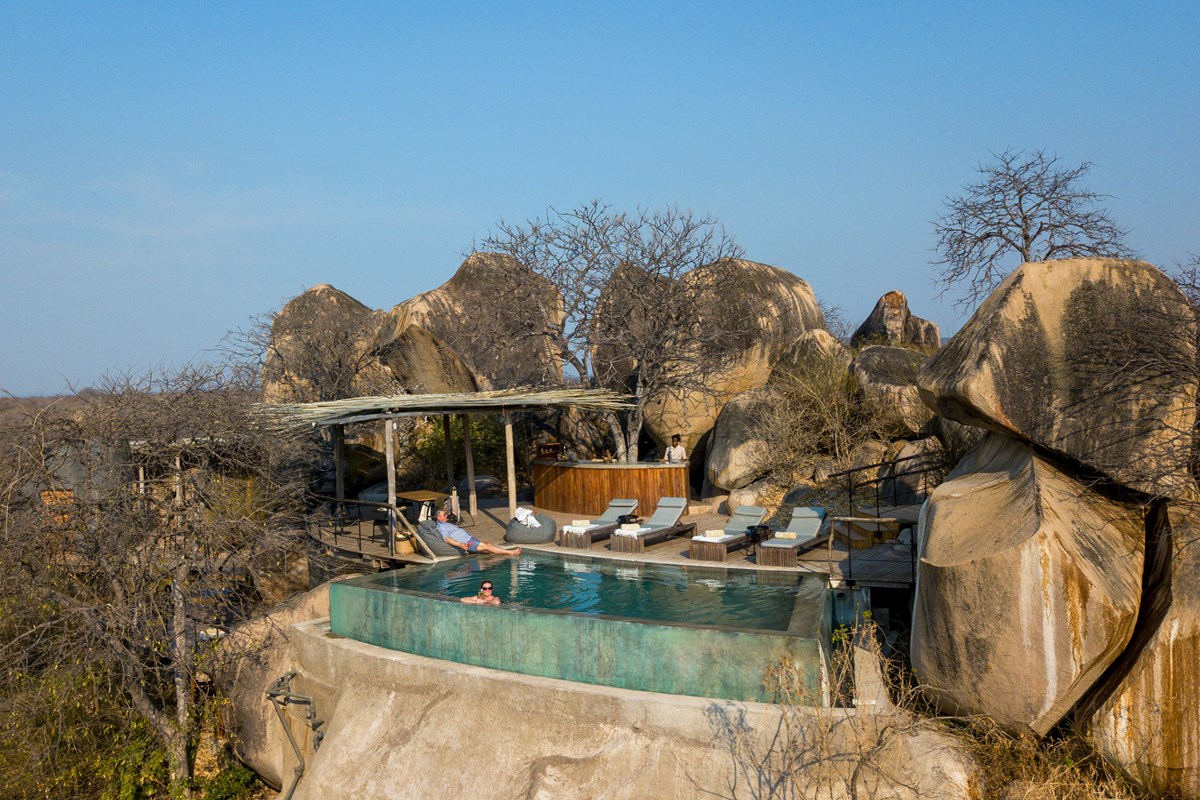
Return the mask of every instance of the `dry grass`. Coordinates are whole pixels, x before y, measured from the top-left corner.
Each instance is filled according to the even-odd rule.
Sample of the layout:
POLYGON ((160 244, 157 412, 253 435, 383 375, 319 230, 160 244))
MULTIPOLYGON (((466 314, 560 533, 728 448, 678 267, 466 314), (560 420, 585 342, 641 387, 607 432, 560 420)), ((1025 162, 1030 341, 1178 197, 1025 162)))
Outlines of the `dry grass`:
POLYGON ((776 693, 779 715, 771 730, 751 729, 734 705, 712 706, 710 718, 716 737, 728 750, 733 765, 728 785, 705 795, 733 800, 782 800, 852 798, 859 800, 954 798, 958 800, 1174 800, 1170 796, 1149 793, 1126 780, 1079 735, 1068 733, 1041 740, 1011 735, 986 718, 949 718, 936 715, 907 671, 882 658, 878 629, 869 619, 855 628, 836 631, 834 652, 827 667, 827 696, 820 696, 808 687, 796 665, 782 662, 769 671, 768 681, 776 693), (865 707, 873 678, 883 683, 890 701, 865 707))

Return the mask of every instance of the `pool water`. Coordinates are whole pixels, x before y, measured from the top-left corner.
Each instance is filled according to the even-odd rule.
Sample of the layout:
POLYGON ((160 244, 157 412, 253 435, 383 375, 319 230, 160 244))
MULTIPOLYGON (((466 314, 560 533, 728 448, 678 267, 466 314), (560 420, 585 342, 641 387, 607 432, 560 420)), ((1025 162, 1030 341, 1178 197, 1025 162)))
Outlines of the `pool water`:
POLYGON ((330 627, 332 634, 415 655, 531 675, 645 691, 737 700, 771 701, 775 697, 764 679, 769 669, 783 661, 796 665, 809 689, 819 693, 829 634, 830 595, 823 577, 782 572, 649 564, 527 551, 517 558, 492 556, 443 562, 336 582, 330 585, 330 627), (483 580, 490 580, 504 603, 498 607, 463 604, 459 598, 474 595, 483 580))
POLYGON ((440 563, 419 568, 407 568, 360 579, 360 585, 380 590, 413 592, 453 599, 474 595, 484 580, 494 583, 494 594, 507 605, 615 618, 722 627, 728 629, 788 631, 798 597, 822 591, 825 582, 817 576, 730 570, 620 562, 582 557, 565 557, 529 552, 515 558, 497 556, 440 563))

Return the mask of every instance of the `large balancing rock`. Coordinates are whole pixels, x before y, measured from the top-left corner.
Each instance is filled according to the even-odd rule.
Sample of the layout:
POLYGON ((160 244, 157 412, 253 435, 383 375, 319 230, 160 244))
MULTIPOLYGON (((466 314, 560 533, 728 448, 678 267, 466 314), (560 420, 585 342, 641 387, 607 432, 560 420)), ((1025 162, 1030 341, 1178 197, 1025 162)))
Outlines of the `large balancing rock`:
POLYGON ((645 428, 660 443, 668 442, 672 434, 680 434, 689 454, 702 436, 713 428, 724 405, 736 395, 764 386, 774 366, 804 332, 825 326, 824 316, 809 283, 780 267, 738 259, 725 259, 687 272, 680 280, 691 284, 703 318, 734 315, 743 334, 740 341, 734 343, 707 341, 698 351, 684 354, 692 373, 702 376, 701 385, 663 387, 649 397, 645 411, 645 428))
POLYGON ((1163 539, 1164 581, 1153 591, 1159 601, 1144 612, 1146 641, 1130 644, 1131 668, 1120 672, 1118 686, 1094 709, 1086 709, 1092 740, 1099 750, 1153 790, 1167 796, 1200 798, 1200 510, 1194 497, 1185 504, 1172 503, 1165 516, 1168 536, 1163 539))
POLYGON ((1155 495, 1176 496, 1194 486, 1187 473, 1192 425, 1196 418, 1195 319, 1179 288, 1156 267, 1136 260, 1070 259, 1024 264, 1001 283, 954 338, 925 363, 917 377, 922 399, 941 416, 1033 442, 1062 454, 1125 485, 1155 495))
POLYGON ((1059 721, 1116 658, 1131 637, 1138 611, 1145 541, 1143 515, 1138 507, 1104 499, 1035 454, 1027 444, 991 433, 928 498, 920 526, 921 553, 912 633, 912 661, 919 681, 930 689, 938 705, 948 713, 988 714, 1010 730, 1044 734, 1059 721))

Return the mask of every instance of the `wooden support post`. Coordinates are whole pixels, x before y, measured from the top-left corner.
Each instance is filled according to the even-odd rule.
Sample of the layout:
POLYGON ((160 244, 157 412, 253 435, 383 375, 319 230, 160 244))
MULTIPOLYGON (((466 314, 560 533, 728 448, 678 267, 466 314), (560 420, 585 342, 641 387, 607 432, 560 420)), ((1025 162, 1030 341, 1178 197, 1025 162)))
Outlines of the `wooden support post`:
POLYGON ((388 551, 390 555, 395 555, 396 523, 396 483, 394 441, 394 432, 395 420, 387 418, 383 420, 384 424, 385 455, 387 474, 387 521, 388 551))
POLYGON ((181 454, 177 453, 174 462, 175 503, 177 508, 181 509, 184 504, 184 490, 183 483, 181 454))
POLYGON ((504 418, 508 496, 509 502, 509 520, 514 518, 517 505, 514 446, 513 430, 511 412, 504 411, 504 418))
POLYGON ((460 420, 463 431, 466 474, 468 486, 469 510, 473 523, 478 511, 477 496, 474 471, 469 419, 466 414, 460 414, 460 420))
POLYGON ((333 438, 336 496, 337 504, 334 510, 335 517, 344 515, 345 486, 345 455, 344 426, 339 424, 332 426, 331 434, 333 438))
POLYGON ((442 416, 444 439, 444 449, 446 461, 447 480, 451 490, 455 485, 455 476, 453 454, 451 443, 451 431, 450 427, 451 417, 449 413, 442 416))

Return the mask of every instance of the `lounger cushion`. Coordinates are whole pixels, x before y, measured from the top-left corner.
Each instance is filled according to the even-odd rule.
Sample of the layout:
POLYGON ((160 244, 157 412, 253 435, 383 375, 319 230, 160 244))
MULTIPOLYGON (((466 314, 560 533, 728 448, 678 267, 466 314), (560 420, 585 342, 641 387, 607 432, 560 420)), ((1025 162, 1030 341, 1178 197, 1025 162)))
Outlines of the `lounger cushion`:
POLYGON ((799 535, 794 539, 785 539, 771 538, 761 543, 761 546, 784 549, 792 549, 807 544, 817 537, 814 535, 799 535))
POLYGON ((635 513, 638 503, 636 499, 619 498, 611 500, 608 506, 600 516, 597 522, 610 524, 618 521, 618 517, 622 515, 635 513))
POLYGON ((643 524, 654 528, 664 527, 672 527, 676 525, 686 510, 688 502, 686 498, 678 497, 664 497, 659 500, 657 507, 654 512, 643 524))
POLYGON ((436 556, 461 556, 466 555, 465 551, 456 548, 446 542, 437 530, 436 520, 426 519, 417 524, 417 534, 436 556))
POLYGON ((555 541, 557 530, 555 521, 550 517, 541 513, 536 513, 535 516, 541 527, 533 528, 525 525, 514 519, 508 524, 504 538, 506 542, 517 544, 542 544, 555 541))
POLYGON ((740 540, 745 538, 745 534, 727 534, 720 532, 716 534, 706 534, 692 537, 694 541, 721 543, 726 543, 740 540))

